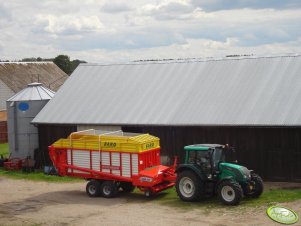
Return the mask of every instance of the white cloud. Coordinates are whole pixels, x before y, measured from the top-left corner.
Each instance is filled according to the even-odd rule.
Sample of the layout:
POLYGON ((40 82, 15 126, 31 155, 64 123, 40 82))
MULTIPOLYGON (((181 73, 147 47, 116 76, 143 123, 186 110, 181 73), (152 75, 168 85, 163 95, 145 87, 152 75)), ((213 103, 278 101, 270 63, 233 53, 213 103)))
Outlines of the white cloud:
MULTIPOLYGON (((273 54, 291 52, 301 52, 300 47, 301 29, 300 31, 301 13, 300 7, 291 7, 277 0, 277 6, 272 7, 274 1, 269 1, 269 4, 256 0, 257 4, 248 1, 234 0, 239 6, 232 4, 227 5, 225 0, 196 1, 192 0, 165 0, 161 1, 141 0, 124 1, 90 0, 80 3, 76 0, 63 1, 59 0, 45 0, 41 1, 31 0, 24 1, 10 0, 0 4, 0 26, 1 30, 0 35, 1 44, 0 53, 1 59, 20 59, 26 57, 53 57, 60 53, 68 54, 73 58, 78 58, 93 62, 106 62, 161 58, 181 58, 217 56, 222 56, 234 54, 273 54), (248 7, 247 2, 253 7, 248 7), (284 5, 283 10, 279 5, 284 5), (263 8, 262 5, 269 5, 263 8)), ((298 3, 294 0, 294 4, 298 3)))
POLYGON ((182 19, 181 18, 183 15, 185 18, 185 14, 192 12, 194 8, 193 7, 189 2, 190 1, 180 0, 166 0, 158 4, 147 4, 145 5, 139 10, 141 15, 145 15, 153 17, 159 20, 182 19))
POLYGON ((104 29, 104 25, 102 24, 97 16, 87 16, 65 15, 59 16, 51 15, 37 15, 37 23, 38 25, 42 25, 44 30, 45 31, 52 34, 58 34, 63 33, 72 34, 82 32, 93 32, 100 31, 104 29))
POLYGON ((120 50, 109 51, 104 49, 96 49, 88 51, 70 52, 67 53, 77 58, 83 58, 90 62, 101 63, 127 62, 131 61, 140 60, 163 59, 176 59, 199 58, 204 58, 213 57, 220 58, 230 55, 259 55, 257 56, 266 55, 279 55, 291 53, 301 53, 301 37, 298 39, 288 43, 274 43, 263 45, 243 47, 234 44, 238 42, 237 38, 229 38, 224 41, 214 41, 207 39, 190 39, 186 40, 186 43, 180 44, 173 44, 168 46, 136 49, 131 49, 126 51, 120 50))
POLYGON ((129 6, 129 5, 124 2, 116 2, 110 1, 112 2, 107 2, 101 7, 101 11, 105 12, 106 13, 118 13, 125 12, 133 10, 133 8, 129 6))

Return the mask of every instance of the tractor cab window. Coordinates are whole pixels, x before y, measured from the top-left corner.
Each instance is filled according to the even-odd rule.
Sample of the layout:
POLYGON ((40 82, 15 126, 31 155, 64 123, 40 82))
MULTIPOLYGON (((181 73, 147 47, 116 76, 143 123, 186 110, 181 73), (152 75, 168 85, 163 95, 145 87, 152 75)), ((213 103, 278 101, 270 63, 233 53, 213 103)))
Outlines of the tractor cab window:
POLYGON ((221 162, 225 162, 226 158, 225 160, 225 154, 222 148, 220 147, 217 148, 216 147, 213 153, 213 166, 216 170, 218 168, 218 164, 221 162))
POLYGON ((208 151, 190 151, 189 156, 189 163, 196 164, 201 163, 205 163, 209 162, 209 155, 208 151))
POLYGON ((211 165, 209 151, 190 151, 189 156, 189 163, 194 164, 200 165, 203 170, 204 170, 207 175, 208 172, 208 174, 210 173, 211 165))

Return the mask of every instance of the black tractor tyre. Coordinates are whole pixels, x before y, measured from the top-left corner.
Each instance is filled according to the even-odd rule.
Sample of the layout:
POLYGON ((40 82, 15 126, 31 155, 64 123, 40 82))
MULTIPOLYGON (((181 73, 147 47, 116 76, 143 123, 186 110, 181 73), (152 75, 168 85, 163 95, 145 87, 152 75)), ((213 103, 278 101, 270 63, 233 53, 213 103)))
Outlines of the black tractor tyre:
POLYGON ((255 183, 255 187, 253 191, 249 191, 246 189, 245 188, 244 195, 247 197, 254 198, 258 198, 262 193, 264 189, 263 181, 261 177, 258 175, 254 173, 252 174, 251 175, 251 180, 255 183))
POLYGON ((100 193, 101 182, 96 180, 91 180, 87 183, 86 188, 86 192, 89 197, 96 197, 100 196, 101 192, 100 193))
POLYGON ((240 202, 243 196, 243 191, 239 183, 229 180, 228 180, 221 182, 218 186, 217 192, 219 198, 222 202, 223 203, 227 205, 238 205, 240 202))
POLYGON ((117 187, 114 181, 105 181, 101 184, 100 188, 101 196, 107 198, 111 198, 116 196, 118 191, 117 187))
POLYGON ((131 182, 122 182, 121 181, 120 186, 124 192, 133 192, 135 188, 135 186, 133 186, 131 182))
POLYGON ((205 191, 204 187, 204 183, 194 172, 190 171, 182 171, 177 175, 176 184, 176 191, 181 200, 184 201, 190 202, 199 201, 203 198, 204 198, 205 191))

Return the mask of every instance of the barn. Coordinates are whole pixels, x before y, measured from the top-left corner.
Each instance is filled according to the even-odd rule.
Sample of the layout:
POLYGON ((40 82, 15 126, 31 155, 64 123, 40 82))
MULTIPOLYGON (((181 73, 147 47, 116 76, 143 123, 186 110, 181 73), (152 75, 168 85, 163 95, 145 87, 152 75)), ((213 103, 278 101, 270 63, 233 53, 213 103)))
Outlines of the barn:
POLYGON ((52 62, 0 62, 0 143, 4 143, 7 142, 7 124, 6 101, 8 99, 20 91, 27 87, 27 85, 34 82, 38 82, 42 83, 47 87, 55 91, 59 90, 58 89, 64 82, 67 79, 68 75, 64 72, 52 62))
MULTIPOLYGON (((258 172, 265 180, 284 181, 301 181, 301 110, 300 106, 301 94, 301 55, 296 55, 291 56, 253 57, 215 59, 186 61, 158 62, 140 62, 136 63, 104 65, 96 64, 83 64, 79 66, 52 99, 42 110, 32 122, 38 126, 39 132, 39 143, 41 151, 47 156, 47 146, 59 138, 67 136, 70 132, 90 128, 109 130, 121 130, 131 132, 145 132, 161 137, 161 153, 166 161, 170 161, 174 155, 178 155, 182 162, 184 155, 183 146, 198 143, 216 143, 223 144, 227 143, 235 147, 238 161, 243 165, 258 172)), ((49 159, 45 159, 45 164, 49 163, 49 159)))

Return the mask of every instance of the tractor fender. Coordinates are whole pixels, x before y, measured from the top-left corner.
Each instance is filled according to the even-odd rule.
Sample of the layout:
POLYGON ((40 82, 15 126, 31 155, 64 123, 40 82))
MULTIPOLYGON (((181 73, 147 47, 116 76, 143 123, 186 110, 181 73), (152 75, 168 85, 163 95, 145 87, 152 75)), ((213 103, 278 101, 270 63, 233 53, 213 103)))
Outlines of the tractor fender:
POLYGON ((188 164, 180 164, 176 169, 176 173, 178 174, 184 171, 191 171, 195 173, 201 180, 206 181, 207 179, 207 178, 204 174, 201 169, 200 169, 194 165, 188 164))

